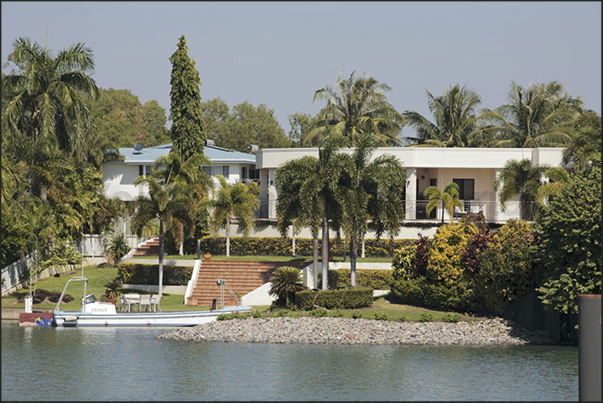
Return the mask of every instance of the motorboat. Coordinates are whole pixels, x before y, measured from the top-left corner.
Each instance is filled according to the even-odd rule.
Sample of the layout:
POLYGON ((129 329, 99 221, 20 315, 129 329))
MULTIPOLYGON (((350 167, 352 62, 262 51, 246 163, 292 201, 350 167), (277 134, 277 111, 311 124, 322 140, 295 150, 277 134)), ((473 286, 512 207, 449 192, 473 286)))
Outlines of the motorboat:
MULTIPOLYGON (((87 278, 82 276, 72 278, 68 280, 53 312, 53 326, 70 327, 109 326, 138 326, 189 327, 217 320, 218 316, 222 314, 242 313, 251 311, 251 306, 240 305, 236 297, 237 306, 223 306, 219 309, 212 309, 208 311, 153 312, 117 312, 115 304, 98 301, 93 294, 86 295, 87 278), (84 296, 82 300, 82 306, 80 311, 60 311, 60 306, 70 281, 84 281, 84 296)), ((224 279, 218 279, 218 285, 223 287, 228 285, 224 279)))

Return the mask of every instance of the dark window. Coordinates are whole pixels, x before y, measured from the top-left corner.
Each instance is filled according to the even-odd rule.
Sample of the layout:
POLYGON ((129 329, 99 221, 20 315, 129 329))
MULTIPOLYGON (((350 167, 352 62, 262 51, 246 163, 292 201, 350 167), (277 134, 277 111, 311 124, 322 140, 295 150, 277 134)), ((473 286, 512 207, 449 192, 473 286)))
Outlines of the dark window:
POLYGON ((144 170, 143 165, 139 165, 139 176, 143 176, 144 170))
POLYGON ((147 176, 148 176, 152 174, 152 170, 150 165, 146 166, 145 165, 146 175, 147 176))
POLYGON ((229 177, 229 167, 228 165, 224 165, 223 167, 222 165, 222 176, 226 179, 230 178, 229 177))
POLYGON ((453 179, 453 182, 457 184, 459 188, 459 199, 464 200, 474 200, 474 179, 453 179))
POLYGON ((211 176, 211 167, 209 166, 203 166, 202 169, 204 173, 210 176, 211 176))
POLYGON ((437 186, 437 178, 431 178, 430 181, 430 186, 437 186))
POLYGON ((247 179, 247 168, 245 167, 241 167, 241 178, 243 179, 247 179))

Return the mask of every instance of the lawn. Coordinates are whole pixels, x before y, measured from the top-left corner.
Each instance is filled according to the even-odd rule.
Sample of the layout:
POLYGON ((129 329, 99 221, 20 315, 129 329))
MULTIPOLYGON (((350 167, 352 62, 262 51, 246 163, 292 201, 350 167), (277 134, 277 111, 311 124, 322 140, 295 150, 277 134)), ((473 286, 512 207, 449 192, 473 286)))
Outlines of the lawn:
MULTIPOLYGON (((431 310, 420 307, 398 304, 392 301, 385 295, 374 299, 373 306, 366 308, 337 311, 343 318, 361 317, 365 319, 373 319, 377 316, 386 316, 389 320, 398 321, 402 319, 409 321, 418 321, 423 313, 431 313, 436 321, 442 319, 445 315, 453 312, 431 310)), ((83 271, 88 279, 87 288, 87 294, 94 294, 99 300, 105 291, 104 284, 117 276, 117 267, 108 267, 86 266, 83 271)), ((184 305, 184 295, 163 294, 161 305, 161 311, 183 311, 208 310, 210 307, 188 306, 184 305)), ((62 292, 67 281, 76 276, 81 276, 81 269, 70 273, 65 273, 58 277, 51 277, 38 281, 37 288, 52 291, 62 292)), ((83 283, 74 281, 69 286, 66 292, 75 298, 70 303, 61 303, 61 310, 79 311, 81 307, 81 300, 84 296, 83 283)), ((30 293, 28 287, 1 299, 2 309, 8 308, 24 310, 25 304, 22 298, 30 293)), ((51 303, 42 303, 33 305, 33 310, 53 310, 57 304, 51 303)), ((264 313, 268 310, 269 306, 254 306, 251 311, 264 313)), ((292 316, 308 315, 304 312, 291 312, 292 316)), ((126 293, 145 293, 137 290, 125 290, 126 293)), ((467 320, 472 318, 464 315, 461 320, 467 320)))

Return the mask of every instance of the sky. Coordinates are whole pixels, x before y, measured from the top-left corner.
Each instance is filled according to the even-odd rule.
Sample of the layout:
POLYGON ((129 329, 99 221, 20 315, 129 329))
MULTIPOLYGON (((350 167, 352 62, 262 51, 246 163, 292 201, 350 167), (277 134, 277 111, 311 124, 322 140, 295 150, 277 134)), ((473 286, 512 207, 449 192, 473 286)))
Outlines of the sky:
MULTIPOLYGON (((481 95, 482 107, 493 109, 505 104, 512 81, 522 86, 532 83, 547 83, 554 80, 564 84, 566 92, 573 97, 581 96, 586 108, 601 113, 601 2, 289 2, 1 2, 1 60, 5 63, 17 37, 26 37, 56 53, 81 41, 92 49, 96 65, 92 76, 100 88, 128 89, 144 103, 155 98, 169 117, 171 64, 169 58, 175 52, 179 38, 184 35, 202 82, 200 89, 203 102, 220 96, 230 108, 245 101, 255 106, 263 104, 272 111, 286 134, 291 129, 287 117, 298 112, 314 115, 325 105, 324 101, 312 103, 315 91, 328 85, 333 87, 341 71, 347 78, 353 71, 358 77, 365 73, 392 87, 387 94, 389 102, 400 112, 413 110, 433 120, 427 101, 426 90, 438 97, 450 85, 461 84, 481 95)), ((405 127, 402 135, 412 136, 412 129, 405 127)))

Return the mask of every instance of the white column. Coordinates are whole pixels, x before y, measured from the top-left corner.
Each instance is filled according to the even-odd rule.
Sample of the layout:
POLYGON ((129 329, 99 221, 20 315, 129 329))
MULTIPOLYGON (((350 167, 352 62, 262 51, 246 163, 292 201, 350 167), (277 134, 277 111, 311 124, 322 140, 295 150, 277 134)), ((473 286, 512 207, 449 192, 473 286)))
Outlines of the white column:
POLYGON ((417 193, 416 182, 417 177, 416 174, 416 169, 407 169, 407 173, 406 196, 405 200, 406 204, 406 220, 412 220, 416 219, 416 191, 417 193))

